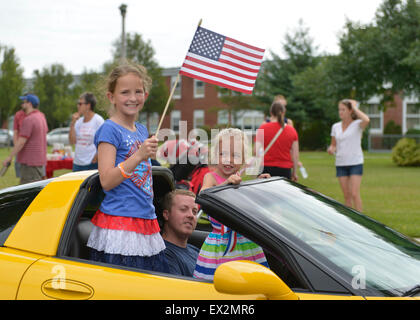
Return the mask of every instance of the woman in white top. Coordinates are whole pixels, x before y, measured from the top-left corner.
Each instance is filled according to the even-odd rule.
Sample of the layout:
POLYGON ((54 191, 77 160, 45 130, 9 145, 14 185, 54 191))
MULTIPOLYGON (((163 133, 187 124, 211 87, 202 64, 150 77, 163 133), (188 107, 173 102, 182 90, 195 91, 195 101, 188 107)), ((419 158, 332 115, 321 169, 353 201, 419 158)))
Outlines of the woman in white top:
POLYGON ((334 124, 331 131, 331 144, 328 148, 328 154, 336 154, 336 174, 343 192, 346 205, 362 212, 362 202, 360 194, 360 188, 363 171, 363 166, 364 160, 361 146, 361 142, 363 131, 368 125, 370 121, 369 117, 358 108, 356 100, 343 100, 339 102, 338 109, 341 121, 334 124))
POLYGON ((94 137, 96 132, 104 122, 104 119, 93 111, 96 105, 96 98, 92 93, 86 92, 79 97, 78 106, 78 111, 72 115, 72 121, 70 127, 69 140, 72 145, 75 145, 75 150, 73 162, 73 171, 92 170, 98 168, 97 159, 97 149, 94 143, 94 137))

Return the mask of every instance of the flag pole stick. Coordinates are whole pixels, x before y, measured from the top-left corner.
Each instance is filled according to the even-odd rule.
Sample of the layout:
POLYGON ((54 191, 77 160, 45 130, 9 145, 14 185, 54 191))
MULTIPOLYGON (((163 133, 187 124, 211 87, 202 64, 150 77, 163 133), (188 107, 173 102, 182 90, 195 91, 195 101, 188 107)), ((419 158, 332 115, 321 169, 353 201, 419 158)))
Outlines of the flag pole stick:
POLYGON ((173 86, 169 97, 166 104, 164 111, 162 115, 156 132, 155 135, 157 137, 161 126, 166 113, 170 102, 171 100, 177 85, 180 77, 180 74, 178 73, 177 77, 173 86))
MULTIPOLYGON (((155 135, 157 137, 161 126, 164 118, 166 114, 168 107, 173 95, 180 78, 180 75, 178 70, 178 74, 174 84, 171 91, 170 95, 168 99, 164 110, 162 115, 156 132, 155 135)), ((201 18, 198 24, 198 27, 201 26, 202 20, 201 18)))

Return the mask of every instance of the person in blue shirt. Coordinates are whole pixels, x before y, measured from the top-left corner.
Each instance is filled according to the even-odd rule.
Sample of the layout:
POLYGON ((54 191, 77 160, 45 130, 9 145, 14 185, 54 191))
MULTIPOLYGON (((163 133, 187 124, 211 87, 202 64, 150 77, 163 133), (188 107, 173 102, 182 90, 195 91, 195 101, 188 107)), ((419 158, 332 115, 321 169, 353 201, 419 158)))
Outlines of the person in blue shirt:
POLYGON ((172 274, 187 276, 192 277, 199 252, 198 248, 188 243, 188 240, 197 225, 198 204, 194 202, 196 195, 191 191, 183 189, 176 189, 165 196, 163 204, 163 218, 164 222, 162 236, 165 242, 166 248, 164 252, 168 261, 170 272, 172 274))
POLYGON ((128 64, 124 64, 113 69, 108 77, 107 90, 107 97, 112 105, 111 116, 98 130, 95 135, 94 142, 98 151, 98 168, 100 181, 105 195, 100 207, 92 219, 94 226, 88 240, 87 246, 91 248, 91 260, 154 271, 168 272, 169 270, 164 252, 165 246, 157 219, 153 202, 153 186, 151 158, 155 158, 159 140, 154 135, 150 138, 146 127, 136 122, 139 113, 142 109, 147 98, 152 82, 144 67, 128 64))

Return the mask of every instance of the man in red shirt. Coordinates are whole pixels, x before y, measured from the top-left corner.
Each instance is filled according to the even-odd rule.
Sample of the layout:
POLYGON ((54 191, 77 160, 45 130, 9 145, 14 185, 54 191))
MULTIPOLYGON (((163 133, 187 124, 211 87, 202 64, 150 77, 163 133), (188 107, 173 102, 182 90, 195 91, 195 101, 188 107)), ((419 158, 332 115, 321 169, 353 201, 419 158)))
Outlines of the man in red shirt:
POLYGON ((43 178, 46 164, 47 145, 46 136, 48 129, 44 114, 37 109, 39 105, 39 98, 33 94, 28 94, 19 98, 24 101, 23 102, 22 108, 26 115, 24 119, 22 120, 18 138, 9 156, 3 161, 3 165, 6 166, 10 163, 17 154, 21 165, 20 182, 22 184, 40 180, 43 178))

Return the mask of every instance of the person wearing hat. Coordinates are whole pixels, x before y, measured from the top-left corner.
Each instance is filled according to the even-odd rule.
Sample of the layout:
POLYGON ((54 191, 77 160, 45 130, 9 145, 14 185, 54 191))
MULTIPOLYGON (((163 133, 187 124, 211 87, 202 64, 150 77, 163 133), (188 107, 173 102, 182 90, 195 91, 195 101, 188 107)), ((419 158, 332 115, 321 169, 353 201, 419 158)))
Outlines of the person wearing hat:
POLYGON ((8 166, 14 157, 18 155, 20 166, 20 184, 36 181, 43 179, 46 163, 47 146, 46 135, 48 131, 47 123, 44 114, 38 110, 40 100, 35 94, 27 94, 18 98, 23 101, 22 105, 22 109, 25 113, 24 119, 22 120, 17 140, 10 154, 3 162, 3 166, 8 166))

